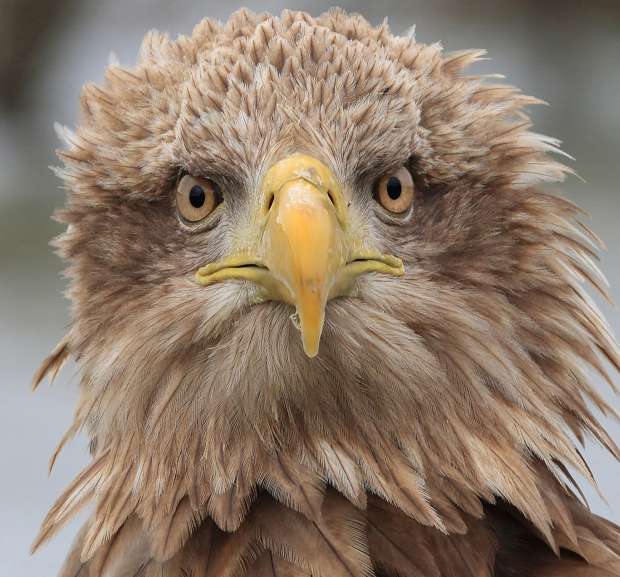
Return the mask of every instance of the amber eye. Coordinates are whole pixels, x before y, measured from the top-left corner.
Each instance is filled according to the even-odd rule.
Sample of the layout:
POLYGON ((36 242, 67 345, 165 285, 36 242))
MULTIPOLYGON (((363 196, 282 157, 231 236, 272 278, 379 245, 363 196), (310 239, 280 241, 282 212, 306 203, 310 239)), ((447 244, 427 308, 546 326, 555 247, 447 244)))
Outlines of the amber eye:
POLYGON ((189 222, 196 222, 205 218, 214 210, 221 200, 219 192, 215 183, 207 179, 188 175, 184 175, 178 183, 176 194, 177 209, 182 218, 189 222))
POLYGON ((384 175, 377 183, 375 189, 375 197, 381 206, 390 212, 398 214, 406 211, 413 205, 415 194, 415 186, 411 174, 404 166, 396 171, 384 175))

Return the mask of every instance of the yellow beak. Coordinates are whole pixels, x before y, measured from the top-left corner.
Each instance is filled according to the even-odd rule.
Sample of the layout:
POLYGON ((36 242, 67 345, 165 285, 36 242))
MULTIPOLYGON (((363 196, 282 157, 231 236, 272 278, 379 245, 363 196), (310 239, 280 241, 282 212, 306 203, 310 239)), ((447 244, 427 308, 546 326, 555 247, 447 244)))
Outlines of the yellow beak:
POLYGON ((296 308, 305 351, 311 358, 317 354, 324 320, 327 299, 339 269, 345 264, 347 249, 343 232, 344 222, 339 222, 337 213, 342 197, 325 166, 314 159, 303 157, 293 157, 275 165, 267 175, 265 186, 275 194, 266 226, 264 241, 264 260, 272 274, 285 286, 291 302, 296 308))
POLYGON ((325 317, 326 302, 329 298, 346 294, 354 278, 365 272, 374 271, 400 276, 404 273, 401 259, 371 250, 355 250, 355 246, 364 246, 363 240, 354 238, 349 232, 348 216, 341 188, 328 168, 317 159, 304 155, 295 155, 278 162, 269 169, 262 183, 261 234, 262 238, 255 254, 249 256, 239 255, 202 267, 195 276, 203 286, 231 278, 254 281, 262 287, 263 300, 281 300, 295 306, 305 352, 310 358, 317 355, 325 317))

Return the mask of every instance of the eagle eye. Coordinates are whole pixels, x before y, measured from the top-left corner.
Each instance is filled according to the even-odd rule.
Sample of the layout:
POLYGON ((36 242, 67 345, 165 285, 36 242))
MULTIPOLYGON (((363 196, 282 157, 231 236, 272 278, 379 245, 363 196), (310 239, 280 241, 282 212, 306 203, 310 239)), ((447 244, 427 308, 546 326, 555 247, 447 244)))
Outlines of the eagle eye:
POLYGON ((189 175, 185 175, 178 182, 176 193, 176 199, 177 209, 182 219, 189 222, 196 222, 208 217, 222 200, 216 184, 210 180, 200 177, 196 177, 189 175))
POLYGON ((386 174, 379 179, 376 184, 374 194, 376 200, 383 208, 392 213, 399 214, 408 210, 413 205, 415 194, 415 185, 411 174, 407 168, 404 166, 397 170, 386 174))

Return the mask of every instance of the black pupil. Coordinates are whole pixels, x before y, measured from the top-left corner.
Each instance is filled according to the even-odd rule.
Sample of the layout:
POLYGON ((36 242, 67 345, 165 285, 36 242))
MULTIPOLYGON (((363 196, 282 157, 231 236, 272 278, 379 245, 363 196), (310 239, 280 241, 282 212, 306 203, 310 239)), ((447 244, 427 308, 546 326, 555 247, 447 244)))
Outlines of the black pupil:
POLYGON ((400 180, 397 177, 393 176, 388 179, 386 187, 388 196, 393 200, 397 200, 401 196, 402 188, 400 180))
POLYGON ((203 206, 206 199, 204 190, 202 186, 198 185, 194 185, 191 189, 189 195, 189 200, 191 205, 195 208, 199 208, 203 206))

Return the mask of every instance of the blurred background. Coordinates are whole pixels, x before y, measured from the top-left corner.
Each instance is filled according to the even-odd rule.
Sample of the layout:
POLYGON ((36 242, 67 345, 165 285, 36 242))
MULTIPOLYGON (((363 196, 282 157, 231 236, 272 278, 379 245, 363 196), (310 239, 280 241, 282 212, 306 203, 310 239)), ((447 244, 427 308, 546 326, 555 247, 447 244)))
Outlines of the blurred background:
MULTIPOLYGON (((239 5, 221 0, 0 0, 0 455, 0 556, 3 575, 16 577, 56 575, 79 523, 79 519, 32 558, 27 550, 48 507, 87 461, 86 440, 79 437, 64 450, 51 477, 47 476, 47 461, 71 420, 76 391, 75 366, 67 367, 52 388, 44 384, 34 395, 30 390, 31 374, 63 334, 68 323, 68 304, 62 295, 65 283, 60 274, 61 263, 47 243, 62 229, 48 217, 63 201, 63 191, 48 167, 57 163, 53 150, 58 146, 52 122, 75 126, 80 86, 89 81, 100 81, 112 50, 124 65, 133 64, 143 35, 151 28, 186 34, 205 16, 223 20, 239 5)), ((415 24, 419 41, 441 41, 446 49, 487 48, 491 60, 476 66, 479 72, 500 72, 526 92, 547 100, 552 105, 531 110, 538 131, 561 138, 564 150, 577 158, 573 165, 586 183, 572 177, 563 187, 564 193, 592 213, 591 225, 608 244, 601 263, 610 280, 615 301, 620 301, 620 61, 620 0, 586 2, 526 0, 365 0, 339 2, 343 8, 361 12, 376 25, 387 16, 394 32, 401 33, 415 24)), ((620 465, 595 445, 588 445, 585 452, 607 502, 583 484, 592 509, 620 523, 620 465)), ((330 2, 308 0, 303 2, 249 1, 244 4, 256 11, 280 12, 285 7, 304 9, 316 15, 329 7, 330 2)), ((620 313, 603 303, 603 308, 616 332, 620 332, 620 313)), ((609 421, 612 436, 620 441, 620 427, 609 421)), ((618 403, 601 384, 601 389, 617 408, 618 403)))

